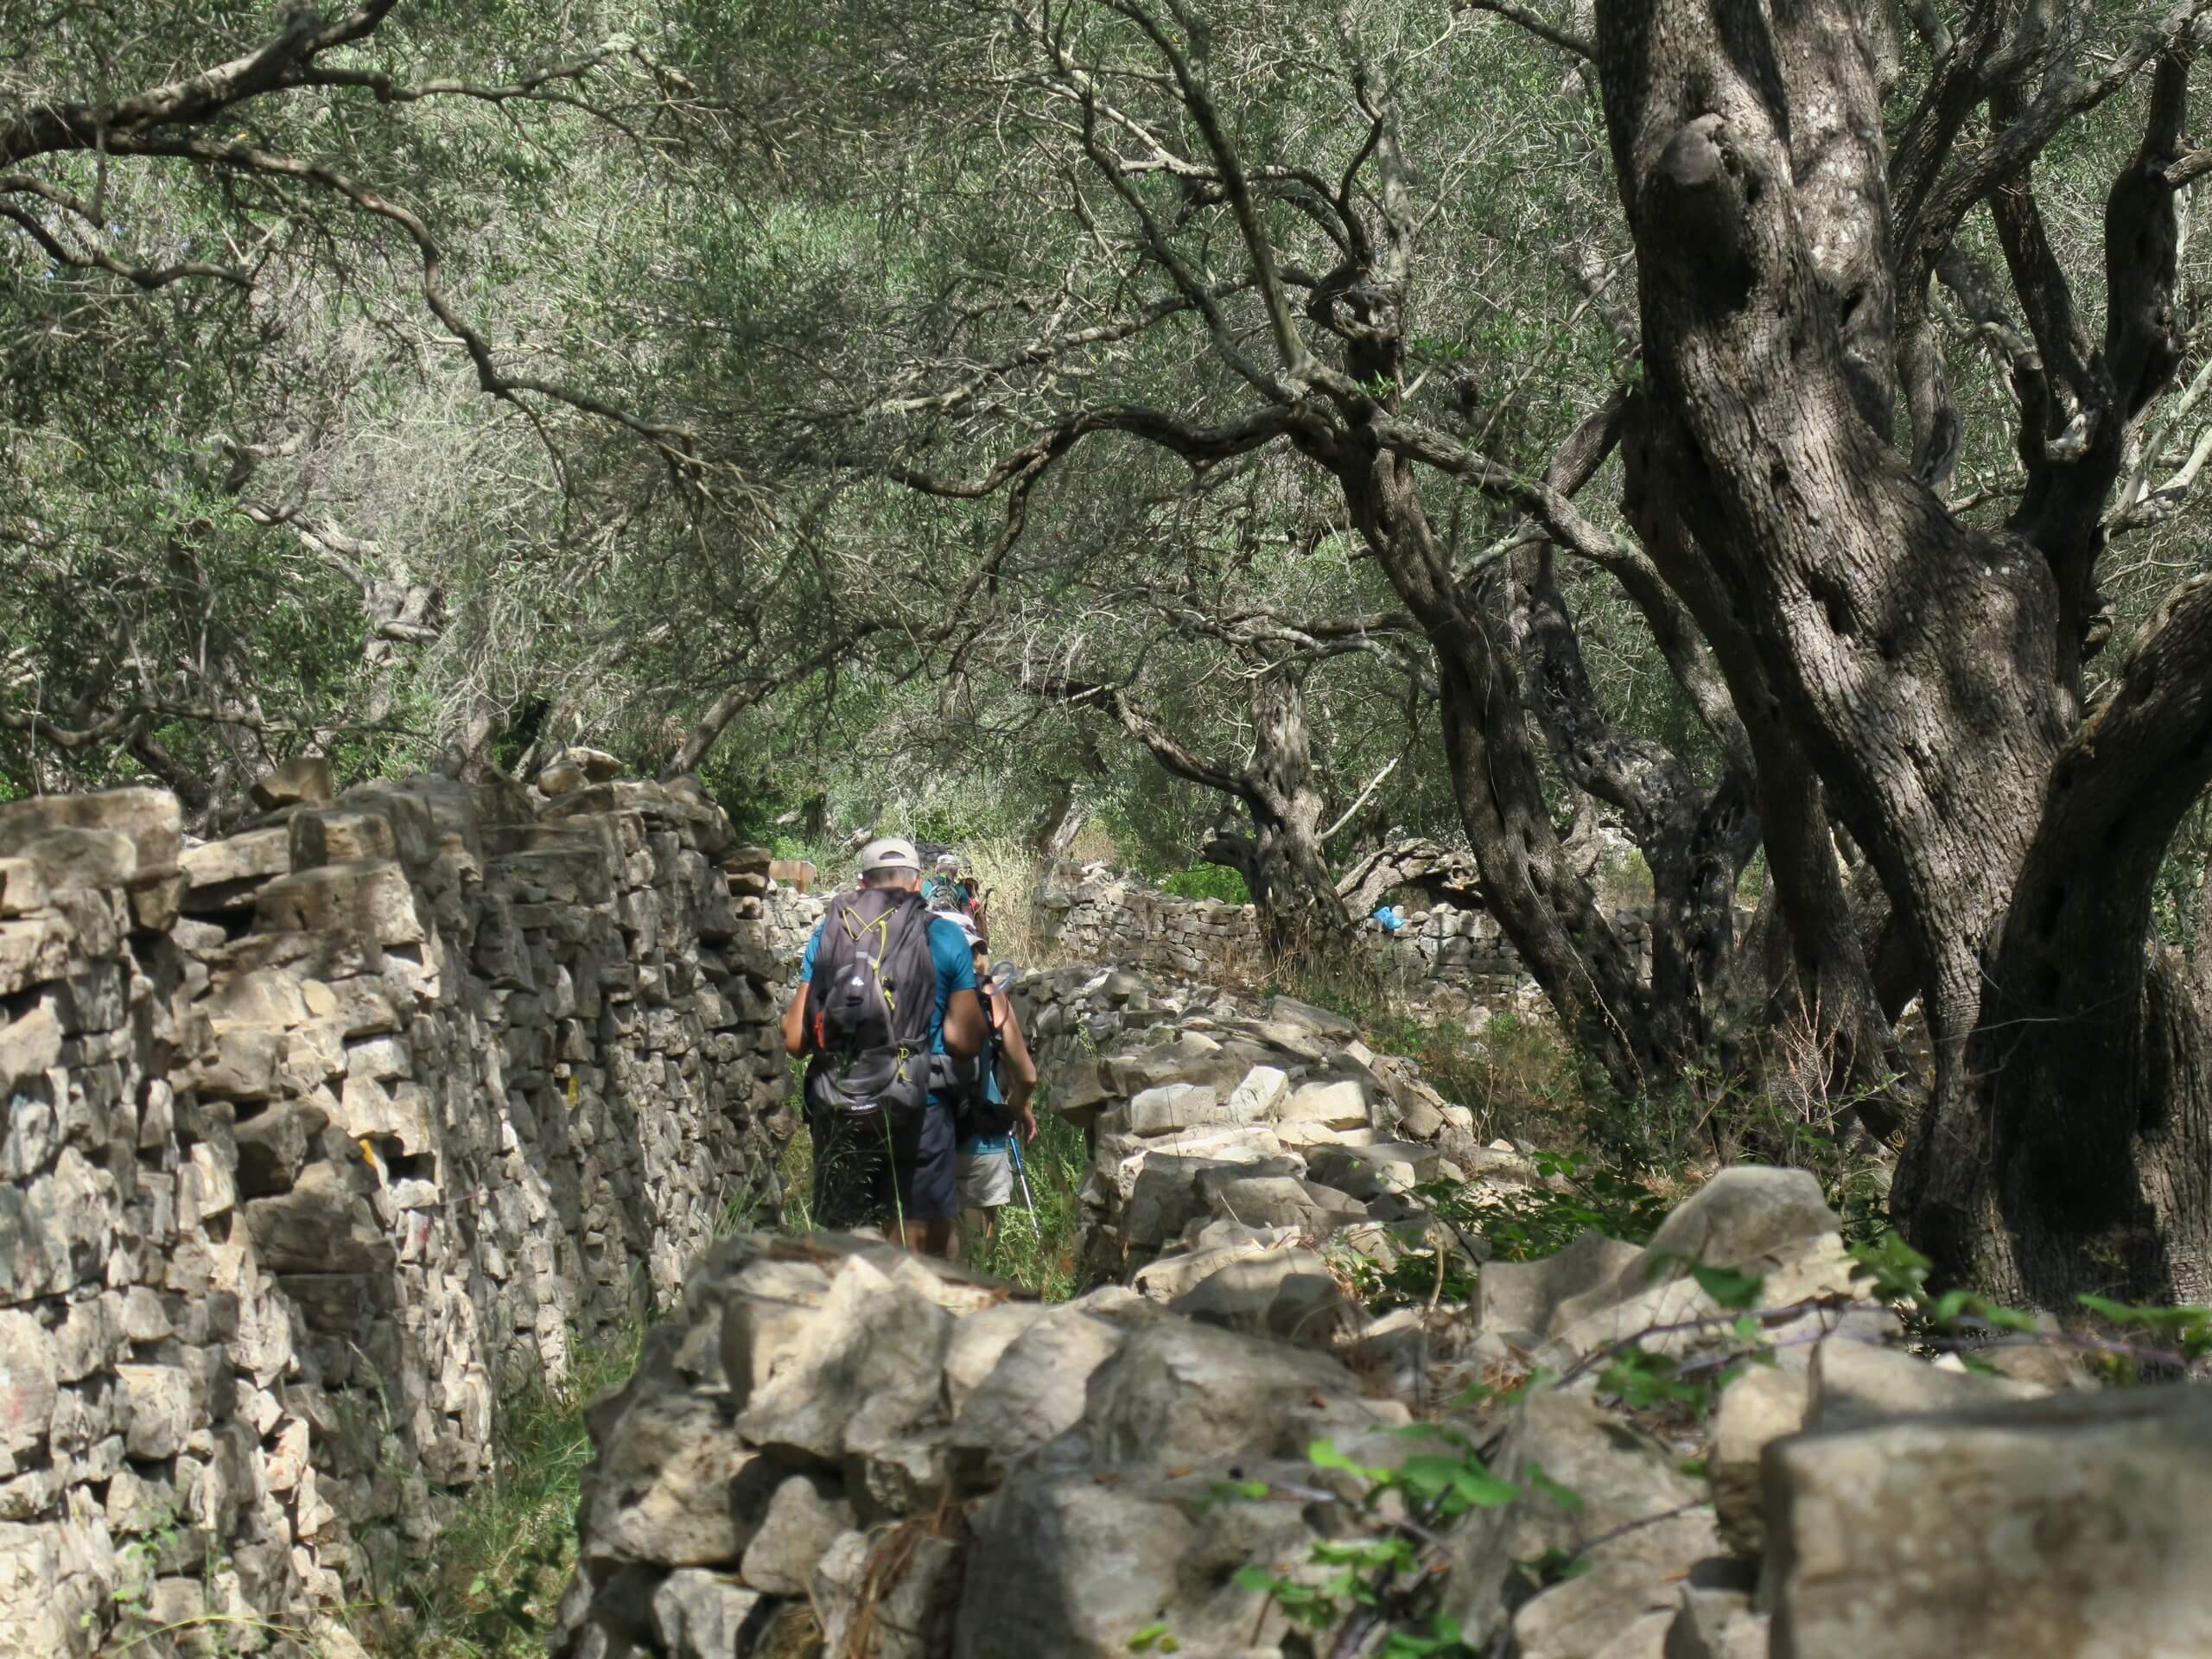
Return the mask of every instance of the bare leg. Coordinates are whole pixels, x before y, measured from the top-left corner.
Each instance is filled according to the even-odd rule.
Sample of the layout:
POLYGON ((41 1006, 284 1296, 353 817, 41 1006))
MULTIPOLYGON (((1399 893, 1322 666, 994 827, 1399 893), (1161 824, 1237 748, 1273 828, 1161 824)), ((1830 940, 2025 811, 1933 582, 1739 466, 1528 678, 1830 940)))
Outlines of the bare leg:
POLYGON ((908 1219, 902 1224, 903 1240, 906 1248, 918 1254, 949 1258, 952 1253, 954 1224, 950 1217, 922 1220, 908 1219))
POLYGON ((963 1206, 957 1219, 961 1257, 969 1266, 981 1268, 987 1258, 992 1234, 991 1223, 992 1211, 963 1206))

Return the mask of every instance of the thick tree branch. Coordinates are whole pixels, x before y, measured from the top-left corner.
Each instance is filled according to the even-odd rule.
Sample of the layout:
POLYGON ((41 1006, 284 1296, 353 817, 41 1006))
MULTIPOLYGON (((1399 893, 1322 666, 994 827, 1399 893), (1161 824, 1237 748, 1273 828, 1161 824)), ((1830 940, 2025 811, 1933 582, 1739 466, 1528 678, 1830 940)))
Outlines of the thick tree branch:
POLYGON ((128 264, 97 248, 86 252, 70 248, 32 215, 10 203, 0 201, 0 217, 21 226, 57 264, 75 269, 100 270, 120 277, 142 289, 150 291, 189 278, 219 280, 246 289, 253 285, 253 279, 245 271, 197 261, 183 261, 156 268, 128 264))
POLYGON ((1032 679, 1027 688, 1034 694, 1075 708, 1093 707, 1108 712, 1128 734, 1143 745, 1170 772, 1201 786, 1244 799, 1251 791, 1250 782, 1244 774, 1207 760, 1180 743, 1155 717, 1135 702, 1122 687, 1055 677, 1032 679))
POLYGON ((1461 9, 1495 15, 1510 22, 1548 43, 1582 60, 1594 64, 1597 54, 1594 43, 1561 28, 1550 24, 1529 9, 1510 0, 1458 0, 1461 9))
POLYGON ((2113 97, 2162 54, 2183 49, 2199 35, 2203 20, 2212 13, 2212 0, 2183 0, 2096 74, 2050 73, 2041 91, 2002 131, 1979 149, 1953 164, 1905 223, 1898 243, 1906 257, 1901 289, 1921 289, 1970 207, 2004 181, 2020 175, 2069 123, 2113 97))

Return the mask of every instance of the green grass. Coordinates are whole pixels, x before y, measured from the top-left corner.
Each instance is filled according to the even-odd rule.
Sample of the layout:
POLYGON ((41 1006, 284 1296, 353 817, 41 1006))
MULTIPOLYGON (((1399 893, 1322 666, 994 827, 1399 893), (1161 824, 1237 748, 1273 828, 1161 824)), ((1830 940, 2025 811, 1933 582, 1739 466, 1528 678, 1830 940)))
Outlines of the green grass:
POLYGON ((641 1323, 609 1330, 573 1348, 571 1374, 557 1385, 534 1382, 507 1399, 499 1414, 491 1474, 465 1493, 430 1561, 409 1576, 379 1629, 357 1629, 354 1633, 378 1659, 542 1659, 557 1603, 574 1567, 580 1478, 593 1452, 582 1415, 590 1401, 626 1380, 634 1369, 645 1327, 641 1323))
POLYGON ((1082 1133, 1040 1105, 1038 1113, 1039 1133, 1022 1154, 1034 1211, 1024 1208, 1018 1183, 1013 1203, 1000 1211, 995 1236, 969 1264, 1037 1291, 1047 1301, 1065 1300, 1090 1287, 1077 1253, 1078 1193, 1085 1175, 1087 1158, 1082 1133))
MULTIPOLYGON (((995 1236, 970 1264, 1038 1292, 1046 1300, 1065 1300, 1090 1287, 1077 1257, 1078 1193, 1087 1170, 1087 1154, 1082 1134, 1049 1109, 1041 1090, 1036 1101, 1039 1135, 1023 1154, 1034 1211, 1023 1208, 1018 1185, 1014 1202, 1000 1212, 995 1236)), ((810 1141, 803 1129, 786 1146, 779 1167, 785 1198, 774 1224, 783 1232, 813 1230, 810 1201, 813 1164, 810 1141)))

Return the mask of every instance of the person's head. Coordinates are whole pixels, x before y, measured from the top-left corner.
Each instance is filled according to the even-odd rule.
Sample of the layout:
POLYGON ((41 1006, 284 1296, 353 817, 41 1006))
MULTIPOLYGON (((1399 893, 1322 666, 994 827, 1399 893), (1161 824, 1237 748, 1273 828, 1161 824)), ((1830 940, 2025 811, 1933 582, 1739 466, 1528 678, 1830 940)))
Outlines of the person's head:
POLYGON ((971 918, 956 912, 948 917, 958 927, 971 951, 979 980, 988 976, 987 942, 971 918))
POLYGON ((906 891, 918 886, 921 873, 918 855, 910 842, 898 837, 887 837, 872 842, 861 849, 860 860, 862 887, 906 891))
POLYGON ((935 861, 935 869, 939 875, 950 875, 957 873, 959 861, 956 855, 950 852, 939 854, 935 861))

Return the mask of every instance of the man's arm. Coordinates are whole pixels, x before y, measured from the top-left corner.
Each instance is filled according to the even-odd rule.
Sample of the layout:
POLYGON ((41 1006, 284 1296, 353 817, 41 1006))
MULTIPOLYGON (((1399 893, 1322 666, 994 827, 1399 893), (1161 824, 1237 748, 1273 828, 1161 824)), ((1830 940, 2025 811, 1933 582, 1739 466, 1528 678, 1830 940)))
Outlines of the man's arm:
POLYGON ((794 1057, 804 1055, 807 1051, 805 1007, 809 997, 811 980, 822 936, 822 926, 818 923, 802 954, 798 988, 782 1018, 782 1036, 788 1054, 794 1057))
POLYGON ((1038 1129, 1030 1103, 1039 1076, 1011 998, 1003 992, 996 992, 1002 1063, 1001 1079, 1007 1092, 1007 1105, 1025 1142, 1034 1139, 1038 1129))
POLYGON ((983 1044, 985 1025, 976 991, 971 988, 954 990, 950 996, 944 1021, 943 1034, 946 1052, 960 1058, 973 1058, 980 1053, 983 1044))

